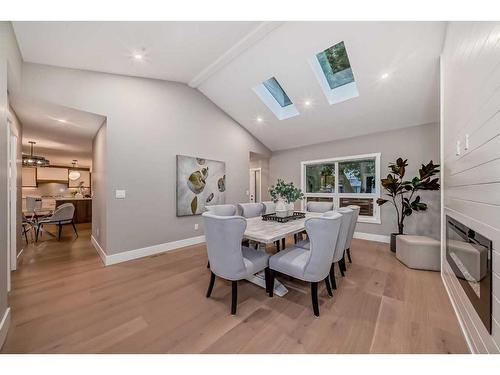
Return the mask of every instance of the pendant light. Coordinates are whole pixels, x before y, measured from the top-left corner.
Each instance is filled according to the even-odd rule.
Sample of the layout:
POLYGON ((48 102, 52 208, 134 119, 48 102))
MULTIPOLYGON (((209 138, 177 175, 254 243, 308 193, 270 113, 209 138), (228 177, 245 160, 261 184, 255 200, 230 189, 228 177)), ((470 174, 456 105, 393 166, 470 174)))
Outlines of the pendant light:
POLYGON ((33 141, 29 141, 30 147, 30 153, 29 155, 23 154, 22 156, 22 160, 23 166, 34 167, 45 167, 49 166, 50 162, 42 156, 38 156, 34 155, 34 145, 37 143, 33 141))
POLYGON ((73 167, 72 171, 71 169, 68 175, 69 180, 73 181, 78 180, 81 176, 80 172, 79 171, 75 169, 77 164, 77 160, 74 159, 72 163, 73 167))

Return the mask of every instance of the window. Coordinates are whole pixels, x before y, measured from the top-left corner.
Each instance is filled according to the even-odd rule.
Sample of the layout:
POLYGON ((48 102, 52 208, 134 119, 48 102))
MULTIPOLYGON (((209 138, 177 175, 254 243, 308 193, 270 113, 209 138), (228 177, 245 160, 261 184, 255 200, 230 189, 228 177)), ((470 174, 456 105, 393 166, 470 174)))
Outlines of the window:
POLYGON ((310 58, 309 62, 330 104, 334 104, 359 96, 353 72, 350 63, 345 45, 343 41, 338 43, 318 53, 310 58))
POLYGON ((353 205, 361 206, 358 222, 380 223, 380 211, 375 200, 381 195, 378 182, 380 178, 380 153, 371 154, 302 162, 302 189, 306 198, 305 203, 309 201, 326 201, 333 202, 335 208, 353 205))
POLYGON ((327 80, 329 86, 332 90, 343 85, 353 82, 354 78, 345 47, 344 42, 341 42, 317 54, 316 57, 327 80))
POLYGON ((335 186, 335 164, 329 163, 323 163, 319 164, 312 164, 306 166, 306 187, 305 191, 309 193, 333 193, 335 186))
POLYGON ((276 78, 273 77, 263 82, 263 84, 266 88, 280 105, 281 107, 285 107, 292 104, 291 100, 289 98, 276 79, 276 78))
POLYGON ((298 115, 299 113, 296 107, 281 85, 275 77, 271 77, 253 88, 253 90, 262 101, 274 114, 280 121, 298 115))

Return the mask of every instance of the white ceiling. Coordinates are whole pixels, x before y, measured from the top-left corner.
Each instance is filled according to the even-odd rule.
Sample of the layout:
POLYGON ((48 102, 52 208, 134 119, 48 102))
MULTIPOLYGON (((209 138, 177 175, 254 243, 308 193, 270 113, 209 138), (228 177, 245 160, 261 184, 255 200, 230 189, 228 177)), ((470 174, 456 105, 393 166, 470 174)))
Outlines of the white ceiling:
POLYGON ((24 60, 29 62, 183 82, 197 88, 272 150, 276 150, 439 121, 439 58, 444 38, 445 22, 179 22, 14 22, 14 27, 24 60), (340 41, 345 43, 360 95, 356 98, 334 105, 329 105, 308 63, 308 58, 340 41), (301 112, 299 116, 279 121, 252 91, 252 87, 272 76, 276 77, 301 112), (134 61, 132 54, 145 47, 146 61, 134 61), (309 108, 304 108, 304 100, 310 100, 314 104, 309 108), (390 73, 386 80, 379 79, 383 73, 390 73), (256 121, 257 116, 265 119, 261 124, 256 121))
POLYGON ((438 121, 439 117, 439 57, 444 39, 445 23, 441 22, 286 22, 214 74, 198 87, 201 91, 272 150, 283 149, 438 121), (337 104, 329 105, 308 62, 309 57, 341 41, 345 43, 359 92, 359 97, 337 104), (281 121, 266 107, 252 90, 254 86, 272 76, 276 77, 289 96, 299 109, 300 115, 281 121), (307 99, 314 104, 308 109, 303 105, 307 99), (380 76, 387 72, 390 76, 383 81, 380 76), (265 120, 261 124, 255 120, 258 116, 265 120))
POLYGON ((37 22, 26 21, 22 22, 12 22, 24 61, 57 66, 111 73, 160 79, 187 83, 249 33, 259 26, 260 22, 37 22), (144 49, 145 58, 140 61, 134 60, 133 55, 144 49))
POLYGON ((73 109, 38 100, 16 97, 11 97, 11 104, 16 114, 23 125, 23 152, 29 153, 29 141, 36 141, 35 154, 46 157, 54 165, 71 165, 72 159, 77 159, 79 166, 90 167, 92 160, 92 139, 106 118, 102 116, 73 109))

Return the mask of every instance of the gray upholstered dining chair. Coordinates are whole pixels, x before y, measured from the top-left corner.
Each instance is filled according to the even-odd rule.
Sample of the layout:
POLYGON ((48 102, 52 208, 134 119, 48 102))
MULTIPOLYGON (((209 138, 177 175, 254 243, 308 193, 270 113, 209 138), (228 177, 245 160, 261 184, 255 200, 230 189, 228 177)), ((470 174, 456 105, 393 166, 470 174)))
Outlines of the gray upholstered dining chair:
POLYGON ((354 205, 350 205, 346 207, 349 208, 354 211, 353 212, 351 224, 348 235, 346 245, 346 251, 349 262, 352 263, 351 253, 350 250, 351 244, 355 230, 360 210, 360 206, 354 205))
POLYGON ((337 241, 333 260, 330 274, 330 278, 335 290, 336 288, 336 283, 334 274, 335 264, 338 264, 342 276, 345 276, 345 272, 346 270, 344 254, 345 254, 345 248, 354 212, 350 209, 346 207, 343 207, 336 210, 336 212, 342 215, 342 220, 337 241))
POLYGON ((276 203, 275 203, 271 201, 266 201, 262 203, 264 207, 264 210, 263 214, 271 214, 276 212, 276 203))
POLYGON ((239 203, 238 206, 242 216, 246 218, 251 218, 261 216, 263 213, 265 208, 263 204, 261 203, 239 203))
POLYGON ((206 295, 207 299, 211 296, 216 276, 231 281, 232 285, 232 295, 231 314, 236 314, 237 302, 237 282, 265 269, 266 288, 266 292, 269 292, 269 270, 268 266, 269 254, 240 245, 246 228, 246 219, 240 216, 220 216, 214 215, 209 212, 202 213, 204 224, 208 256, 210 265, 211 275, 209 286, 206 295))
POLYGON ((39 240, 38 239, 39 233, 43 225, 50 224, 58 226, 58 241, 61 237, 62 227, 65 225, 72 225, 77 238, 78 238, 78 233, 73 219, 75 208, 72 203, 65 203, 56 208, 52 215, 44 218, 36 222, 36 228, 35 241, 39 240))
POLYGON ((279 272, 310 283, 313 309, 315 316, 319 316, 319 309, 317 289, 318 289, 318 282, 325 281, 329 296, 333 296, 329 279, 329 274, 334 255, 334 251, 341 223, 342 215, 333 212, 331 215, 314 218, 308 218, 305 222, 305 227, 310 239, 310 250, 295 246, 288 248, 274 255, 269 259, 270 277, 270 282, 268 285, 268 293, 272 298, 273 292, 275 272, 279 272))
POLYGON ((236 213, 236 206, 231 204, 224 204, 220 205, 205 206, 206 211, 219 216, 234 216, 236 213))
MULTIPOLYGON (((330 211, 323 213, 323 217, 327 217, 339 214, 340 213, 342 215, 340 228, 335 246, 335 250, 330 272, 330 280, 334 289, 336 289, 336 280, 334 274, 335 264, 338 264, 342 276, 346 276, 344 272, 346 270, 344 260, 344 254, 345 246, 349 233, 353 212, 353 211, 348 208, 341 208, 336 211, 330 211)), ((310 248, 310 241, 308 240, 297 242, 297 246, 309 250, 310 248)))
POLYGON ((334 208, 333 202, 318 202, 310 201, 312 202, 307 202, 306 207, 306 211, 309 212, 323 213, 329 211, 333 210, 334 208))

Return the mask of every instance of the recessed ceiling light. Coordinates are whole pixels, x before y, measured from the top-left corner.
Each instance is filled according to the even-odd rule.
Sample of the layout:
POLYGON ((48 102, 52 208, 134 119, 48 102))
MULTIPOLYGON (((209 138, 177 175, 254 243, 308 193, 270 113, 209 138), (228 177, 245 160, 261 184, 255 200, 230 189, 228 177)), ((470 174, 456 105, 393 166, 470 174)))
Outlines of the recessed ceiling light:
POLYGON ((64 119, 57 119, 58 122, 66 124, 64 123, 66 123, 68 122, 64 119))
POLYGON ((135 54, 133 55, 134 59, 138 60, 142 60, 143 59, 143 55, 141 54, 135 54))
POLYGON ((263 118, 259 116, 259 117, 256 118, 256 120, 258 123, 262 123, 263 122, 263 118))
POLYGON ((312 104, 313 103, 309 100, 305 100, 304 102, 304 106, 306 107, 310 107, 312 104))
POLYGON ((387 79, 389 76, 389 74, 387 73, 385 73, 381 75, 381 79, 387 79))

